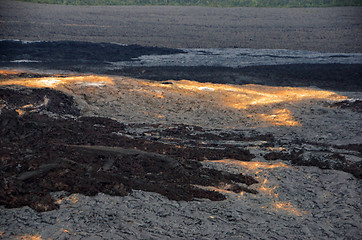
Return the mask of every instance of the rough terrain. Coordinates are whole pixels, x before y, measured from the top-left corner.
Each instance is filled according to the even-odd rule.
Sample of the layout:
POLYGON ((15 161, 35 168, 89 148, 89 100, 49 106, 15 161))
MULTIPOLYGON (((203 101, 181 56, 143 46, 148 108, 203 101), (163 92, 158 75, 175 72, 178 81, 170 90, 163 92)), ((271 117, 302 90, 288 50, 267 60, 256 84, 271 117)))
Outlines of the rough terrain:
POLYGON ((362 154, 361 113, 362 100, 361 8, 326 8, 300 9, 164 7, 83 7, 37 4, 0 0, 0 127, 0 239, 270 239, 359 239, 362 234, 361 198, 362 154), (6 41, 17 39, 28 41, 6 41))
POLYGON ((275 238, 280 239, 301 238, 324 239, 337 238, 354 239, 361 234, 361 127, 361 104, 359 92, 334 92, 317 89, 294 87, 272 87, 257 85, 235 85, 204 83, 189 81, 152 81, 123 77, 76 74, 54 74, 4 70, 1 76, 1 135, 2 176, 1 205, 12 208, 26 205, 32 208, 1 209, 1 233, 4 238, 72 239, 107 238, 148 239, 152 238, 189 239, 238 238, 255 239, 275 238))

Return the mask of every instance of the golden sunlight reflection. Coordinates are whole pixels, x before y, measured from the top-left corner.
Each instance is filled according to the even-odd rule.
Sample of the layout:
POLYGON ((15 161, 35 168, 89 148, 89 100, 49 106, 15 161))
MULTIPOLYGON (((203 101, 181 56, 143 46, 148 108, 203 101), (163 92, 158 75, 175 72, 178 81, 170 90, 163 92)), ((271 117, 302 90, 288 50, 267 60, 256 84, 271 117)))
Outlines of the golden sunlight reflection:
POLYGON ((285 102, 292 102, 311 99, 339 100, 347 98, 336 94, 336 93, 328 91, 318 90, 308 88, 292 87, 275 87, 250 84, 238 86, 238 85, 219 84, 209 83, 202 83, 194 81, 184 80, 179 81, 169 81, 173 84, 164 84, 157 82, 153 82, 143 81, 142 84, 159 88, 169 89, 167 91, 176 91, 180 92, 180 90, 188 94, 210 94, 215 97, 220 99, 219 103, 223 103, 227 106, 239 109, 245 109, 254 105, 263 105, 280 103, 285 102))
POLYGON ((158 91, 141 90, 140 90, 135 90, 143 93, 146 93, 146 95, 148 94, 155 97, 163 99, 164 98, 165 98, 163 95, 163 93, 158 91))
POLYGON ((240 193, 236 193, 232 191, 226 189, 230 189, 227 187, 231 187, 228 185, 218 187, 210 186, 194 185, 194 187, 200 188, 205 190, 218 192, 224 194, 229 194, 243 196, 244 192, 242 190, 240 193))
POLYGON ((42 240, 41 235, 38 234, 34 235, 27 234, 20 236, 15 239, 24 240, 42 240))
POLYGON ((3 75, 7 76, 8 75, 14 75, 20 73, 18 71, 14 70, 12 70, 0 69, 0 74, 3 75))
MULTIPOLYGON (((275 169, 287 169, 292 167, 284 163, 280 162, 275 162, 271 163, 267 162, 247 162, 229 159, 222 159, 224 160, 207 161, 209 162, 220 163, 239 166, 248 174, 256 174, 255 178, 259 183, 255 185, 255 189, 260 193, 255 196, 258 197, 262 197, 265 199, 269 199, 267 205, 260 206, 261 208, 266 209, 270 209, 274 211, 287 213, 298 216, 302 216, 308 213, 301 210, 294 206, 291 202, 279 201, 280 197, 276 190, 280 187, 271 181, 267 178, 268 173, 269 173, 275 169)), ((232 193, 232 192, 221 189, 210 187, 207 189, 223 193, 232 193)), ((276 176, 277 173, 273 172, 273 176, 276 176)), ((243 194, 240 195, 243 196, 243 194)))
MULTIPOLYGON (((155 92, 160 93, 163 89, 168 93, 172 93, 186 96, 190 96, 196 99, 205 99, 214 105, 218 106, 223 109, 232 108, 230 109, 245 110, 257 106, 270 106, 273 104, 290 103, 294 103, 302 101, 315 99, 324 100, 330 100, 334 101, 339 100, 346 99, 346 97, 338 95, 336 93, 329 91, 317 90, 308 88, 292 87, 278 87, 264 86, 251 84, 238 86, 234 85, 207 83, 202 83, 194 81, 183 80, 179 81, 170 81, 166 84, 148 81, 141 81, 142 84, 150 88, 154 92, 150 94, 156 95, 155 92)), ((301 123, 294 119, 292 112, 288 109, 279 107, 261 114, 256 113, 249 109, 254 113, 247 116, 278 126, 301 126, 301 123)), ((165 99, 165 94, 160 96, 165 99)))
MULTIPOLYGON (((237 128, 241 125, 248 127, 283 126, 301 127, 302 123, 293 116, 301 117, 297 111, 291 112, 294 106, 300 103, 306 104, 312 100, 335 101, 347 98, 330 91, 317 90, 309 88, 287 87, 274 87, 250 84, 246 85, 236 85, 205 83, 186 80, 161 82, 146 80, 142 80, 123 77, 113 77, 93 75, 55 75, 51 77, 29 78, 16 77, 20 73, 12 70, 0 70, 1 77, 0 85, 19 85, 38 88, 46 87, 65 91, 80 96, 87 96, 87 104, 107 101, 112 106, 119 106, 122 100, 123 110, 108 109, 103 103, 102 110, 107 109, 107 113, 113 114, 118 111, 118 116, 124 116, 128 119, 142 119, 162 121, 168 121, 184 119, 183 123, 192 125, 207 124, 228 128, 237 128), (135 108, 131 107, 136 104, 139 114, 135 114, 135 108), (7 76, 15 73, 15 77, 7 76)), ((86 111, 97 111, 92 106, 86 111)), ((19 114, 23 113, 19 109, 19 114)))
POLYGON ((56 204, 60 204, 64 202, 65 200, 65 202, 69 202, 73 204, 77 203, 79 200, 79 196, 76 194, 71 194, 73 195, 63 198, 60 199, 55 202, 56 204))
POLYGON ((76 84, 80 84, 86 86, 94 86, 113 85, 113 78, 108 77, 104 76, 88 75, 83 76, 79 76, 59 77, 54 77, 32 78, 26 78, 12 79, 0 81, 0 85, 20 85, 28 87, 41 88, 47 87, 50 88, 55 88, 60 85, 76 84))
POLYGON ((265 162, 249 162, 236 160, 228 159, 224 159, 222 160, 218 160, 212 161, 210 162, 221 163, 236 165, 240 166, 245 169, 252 172, 257 175, 258 174, 266 170, 277 168, 290 168, 290 166, 284 163, 280 162, 267 163, 265 162))
POLYGON ((269 187, 268 184, 268 180, 265 178, 261 183, 260 188, 259 186, 258 190, 270 196, 273 196, 277 198, 280 196, 278 194, 273 191, 279 187, 280 186, 276 185, 272 187, 269 187))
POLYGON ((275 109, 277 110, 273 110, 271 115, 265 114, 258 114, 255 116, 259 117, 264 120, 271 123, 272 124, 278 126, 301 126, 301 124, 297 121, 293 119, 291 111, 287 109, 279 109, 281 110, 275 109))
POLYGON ((307 212, 305 211, 298 210, 298 209, 294 207, 291 203, 287 202, 282 202, 278 201, 280 202, 276 202, 273 204, 273 208, 274 206, 276 210, 279 210, 291 213, 297 216, 301 216, 307 214, 307 212))
POLYGON ((286 151, 289 149, 282 147, 268 147, 267 149, 271 151, 286 151))
POLYGON ((14 110, 21 116, 25 114, 27 112, 23 111, 25 110, 19 109, 14 110))

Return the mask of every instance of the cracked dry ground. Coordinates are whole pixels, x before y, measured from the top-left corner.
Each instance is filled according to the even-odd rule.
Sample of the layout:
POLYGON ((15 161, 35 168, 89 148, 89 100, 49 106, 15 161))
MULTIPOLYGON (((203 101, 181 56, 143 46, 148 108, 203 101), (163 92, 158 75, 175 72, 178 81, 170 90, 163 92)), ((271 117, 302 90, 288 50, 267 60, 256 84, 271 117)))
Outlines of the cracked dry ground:
MULTIPOLYGON (((0 204, 9 207, 29 206, 38 211, 49 211, 58 207, 50 195, 51 192, 63 191, 93 196, 100 192, 112 195, 125 196, 133 189, 159 193, 173 200, 192 200, 196 198, 207 198, 211 200, 224 200, 225 196, 220 192, 211 189, 219 189, 237 193, 244 192, 258 194, 250 186, 258 182, 252 176, 224 172, 202 166, 201 161, 208 160, 233 159, 240 161, 249 161, 255 157, 247 148, 229 142, 262 142, 263 147, 273 149, 277 141, 271 134, 246 134, 236 131, 212 130, 185 124, 129 123, 114 120, 108 117, 84 116, 72 96, 50 88, 36 88, 14 85, 5 85, 0 88, 1 113, 0 118, 0 152, 1 160, 0 165, 1 177, 0 204)), ((328 156, 332 161, 307 160, 303 158, 303 151, 286 153, 271 151, 264 156, 266 160, 289 160, 296 165, 310 165, 347 171, 361 179, 361 162, 351 162, 337 152, 331 152, 328 156)), ((2 73, 1 80, 24 78, 30 81, 44 77, 53 77, 53 75, 35 74, 14 72, 2 73)), ((337 146, 342 149, 361 153, 361 144, 337 146)), ((349 102, 338 102, 337 107, 348 107, 349 102)), ((315 143, 298 142, 294 144, 305 144, 316 145, 315 143)), ((355 103, 351 108, 359 108, 355 103)))

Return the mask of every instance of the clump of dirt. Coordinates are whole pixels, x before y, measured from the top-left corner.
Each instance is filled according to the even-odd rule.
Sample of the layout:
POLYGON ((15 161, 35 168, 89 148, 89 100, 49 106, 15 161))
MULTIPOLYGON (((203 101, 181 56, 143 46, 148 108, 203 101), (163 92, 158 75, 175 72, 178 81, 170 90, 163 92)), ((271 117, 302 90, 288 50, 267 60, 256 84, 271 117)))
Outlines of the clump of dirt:
POLYGON ((347 145, 337 145, 335 146, 336 148, 350 150, 360 152, 358 153, 362 154, 362 144, 349 144, 347 145))
POLYGON ((206 190, 195 187, 195 185, 221 187, 227 185, 234 192, 246 191, 252 193, 256 192, 245 187, 257 182, 254 178, 240 174, 231 174, 211 169, 203 168, 199 161, 206 159, 219 159, 231 157, 242 160, 249 160, 254 156, 246 150, 237 148, 221 149, 206 149, 194 147, 178 146, 136 138, 132 138, 121 135, 125 128, 124 124, 107 118, 93 117, 65 117, 63 113, 78 114, 71 97, 50 89, 17 89, 3 87, 1 91, 1 100, 6 103, 0 114, 0 170, 1 174, 0 183, 0 204, 9 207, 29 206, 38 211, 46 211, 58 208, 49 194, 49 192, 62 191, 92 195, 102 192, 112 195, 124 196, 133 189, 156 192, 174 200, 192 200, 196 198, 207 198, 213 200, 222 200, 226 197, 218 192, 206 190), (50 99, 46 109, 25 109, 21 115, 16 111, 18 107, 27 104, 39 104, 45 96, 50 99), (50 117, 49 112, 58 114, 56 118, 50 117))
POLYGON ((302 155, 303 151, 294 151, 294 150, 289 153, 290 152, 280 152, 272 151, 264 155, 264 158, 267 160, 290 160, 295 161, 300 158, 301 158, 301 153, 302 155))
POLYGON ((360 100, 344 100, 332 104, 329 106, 344 109, 349 109, 353 111, 361 113, 362 111, 362 101, 360 100))
POLYGON ((3 105, 4 109, 15 109, 23 111, 39 111, 44 110, 55 113, 60 114, 69 114, 79 116, 80 112, 77 108, 74 107, 74 101, 73 97, 67 95, 59 91, 57 91, 47 88, 29 88, 18 86, 14 86, 10 87, 0 88, 0 100, 3 105))
POLYGON ((224 132, 218 131, 220 132, 214 130, 214 133, 206 132, 203 128, 196 126, 190 126, 183 124, 179 124, 177 125, 171 126, 166 129, 158 133, 162 136, 176 137, 180 138, 196 140, 220 140, 227 141, 225 140, 242 141, 254 141, 252 140, 275 141, 274 137, 270 134, 266 134, 262 135, 258 134, 257 136, 246 136, 241 133, 237 134, 223 131, 224 132))
POLYGON ((334 154, 329 154, 326 156, 314 156, 308 159, 303 158, 299 158, 291 160, 292 164, 296 165, 305 166, 316 166, 322 169, 332 169, 339 170, 351 173, 352 174, 357 178, 361 179, 362 177, 362 167, 361 169, 362 163, 360 162, 351 162, 347 161, 345 157, 337 153, 332 153, 334 154))
POLYGON ((264 155, 265 160, 278 160, 276 159, 290 161, 293 165, 302 166, 314 166, 318 167, 322 169, 331 169, 344 171, 353 174, 357 178, 362 179, 362 162, 353 162, 347 161, 345 157, 340 154, 336 153, 329 154, 320 156, 314 155, 309 158, 303 156, 304 151, 294 151, 288 152, 277 152, 273 151, 264 155))

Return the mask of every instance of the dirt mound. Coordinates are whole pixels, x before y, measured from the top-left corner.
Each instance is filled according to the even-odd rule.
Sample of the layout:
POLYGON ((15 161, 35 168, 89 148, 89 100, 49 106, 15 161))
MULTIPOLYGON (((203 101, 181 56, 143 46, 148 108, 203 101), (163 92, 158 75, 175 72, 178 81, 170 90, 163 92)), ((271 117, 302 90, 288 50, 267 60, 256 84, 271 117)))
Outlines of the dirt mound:
POLYGON ((59 114, 69 114, 77 116, 80 114, 79 110, 73 106, 74 102, 73 98, 59 91, 55 91, 48 88, 33 88, 15 87, 10 88, 0 88, 0 101, 5 105, 3 109, 10 109, 17 110, 21 115, 21 112, 30 111, 39 111, 43 110, 59 114))
MULTIPOLYGON (((316 154, 309 158, 303 156, 304 151, 300 151, 291 151, 290 153, 284 152, 275 152, 273 151, 264 155, 265 160, 286 160, 290 161, 293 165, 302 166, 314 166, 318 167, 322 169, 332 169, 344 171, 353 174, 357 178, 362 179, 362 161, 357 162, 353 162, 346 160, 346 158, 340 154, 336 153, 331 153, 325 154, 320 156, 316 154)), ((338 148, 345 148, 347 147, 341 146, 338 148)), ((354 150, 356 148, 350 148, 354 150)))
POLYGON ((334 107, 344 109, 351 109, 353 111, 357 112, 362 113, 362 100, 343 100, 345 101, 340 101, 336 103, 330 105, 332 106, 330 107, 334 107))
MULTIPOLYGON (((225 200, 224 191, 257 193, 248 187, 257 182, 253 177, 241 174, 232 174, 210 168, 204 168, 200 161, 208 160, 235 159, 241 161, 249 161, 257 156, 269 160, 281 160, 288 161, 295 165, 317 166, 323 169, 335 169, 353 173, 357 178, 361 178, 361 164, 358 160, 360 151, 360 145, 348 145, 332 146, 303 141, 289 143, 274 137, 274 133, 240 129, 208 128, 173 122, 148 122, 146 118, 133 122, 118 119, 118 121, 111 119, 117 110, 127 108, 132 116, 136 116, 142 109, 142 96, 148 98, 152 96, 153 91, 129 91, 138 90, 136 80, 124 79, 112 84, 88 85, 81 81, 85 79, 92 80, 91 76, 81 77, 73 77, 4 71, 0 77, 11 80, 8 84, 19 84, 25 79, 27 83, 70 80, 64 88, 72 96, 51 88, 29 88, 16 85, 4 85, 0 87, 0 173, 0 204, 9 207, 29 206, 39 211, 45 211, 57 208, 49 193, 61 191, 91 195, 101 192, 111 195, 124 196, 134 189, 159 193, 173 200, 192 200, 196 198, 205 198, 213 200, 225 200), (77 107, 84 109, 90 108, 92 101, 96 103, 94 109, 109 109, 109 115, 95 112, 87 117, 77 107), (111 95, 118 91, 122 94, 129 94, 121 97, 124 101, 111 95), (86 95, 82 103, 78 98, 86 95), (127 90, 121 92, 122 86, 127 90)), ((152 97, 152 101, 163 101, 161 97, 152 97)), ((170 95, 171 89, 162 93, 170 95)), ((169 81, 173 86, 180 83, 169 81)), ((150 82, 141 82, 147 87, 150 82)))
POLYGON ((146 140, 121 136, 124 125, 108 118, 84 117, 77 118, 49 117, 51 113, 78 113, 71 99, 66 95, 50 89, 15 89, 1 88, 1 98, 7 107, 1 110, 0 118, 1 132, 0 149, 1 161, 0 165, 1 177, 0 203, 8 207, 17 207, 27 205, 39 211, 45 211, 58 208, 48 193, 56 191, 63 191, 93 195, 102 192, 112 195, 124 196, 133 189, 157 192, 175 200, 192 200, 196 198, 207 198, 213 200, 222 200, 226 198, 220 193, 196 188, 195 185, 210 186, 227 189, 237 192, 244 191, 257 193, 245 187, 257 182, 252 177, 239 174, 230 174, 202 167, 198 160, 230 157, 242 160, 250 160, 253 156, 246 150, 236 148, 222 149, 210 149, 179 146, 146 140), (49 104, 42 107, 24 108, 19 116, 18 107, 27 104, 39 104, 46 95, 50 99, 49 104))

